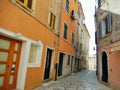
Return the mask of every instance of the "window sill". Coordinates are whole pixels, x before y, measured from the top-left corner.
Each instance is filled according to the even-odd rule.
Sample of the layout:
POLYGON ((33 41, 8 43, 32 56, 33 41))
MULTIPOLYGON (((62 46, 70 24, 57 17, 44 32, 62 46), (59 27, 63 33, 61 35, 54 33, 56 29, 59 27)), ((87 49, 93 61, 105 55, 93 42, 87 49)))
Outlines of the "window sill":
POLYGON ((32 16, 34 16, 35 11, 34 7, 33 9, 29 9, 26 7, 22 5, 18 2, 14 1, 16 0, 11 0, 12 3, 22 10, 28 14, 32 16))
POLYGON ((111 34, 111 32, 110 32, 104 36, 103 36, 98 39, 104 39, 110 36, 111 34))

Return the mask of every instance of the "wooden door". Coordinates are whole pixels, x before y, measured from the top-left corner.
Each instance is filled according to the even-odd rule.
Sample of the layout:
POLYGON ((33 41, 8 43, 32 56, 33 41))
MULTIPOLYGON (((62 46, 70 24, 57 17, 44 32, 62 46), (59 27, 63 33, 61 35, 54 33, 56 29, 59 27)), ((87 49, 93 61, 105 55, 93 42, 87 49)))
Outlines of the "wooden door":
POLYGON ((52 50, 48 49, 47 51, 46 62, 44 75, 44 80, 47 79, 49 79, 50 72, 51 64, 52 54, 52 50))
POLYGON ((64 54, 62 53, 60 53, 59 59, 59 63, 58 72, 58 76, 61 76, 62 75, 63 63, 63 58, 64 54))
POLYGON ((108 82, 108 67, 107 60, 107 56, 106 52, 103 52, 102 59, 102 81, 106 82, 107 84, 108 82))
POLYGON ((17 75, 19 62, 20 54, 21 46, 22 42, 12 39, 8 38, 5 37, 0 35, 0 90, 12 90, 16 88, 17 75))

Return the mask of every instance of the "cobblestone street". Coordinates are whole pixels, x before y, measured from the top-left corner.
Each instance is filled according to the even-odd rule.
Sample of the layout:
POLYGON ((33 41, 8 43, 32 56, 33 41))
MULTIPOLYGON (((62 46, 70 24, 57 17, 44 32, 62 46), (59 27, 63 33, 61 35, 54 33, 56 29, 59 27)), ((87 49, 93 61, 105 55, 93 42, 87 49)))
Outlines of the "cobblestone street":
POLYGON ((95 70, 84 70, 86 71, 82 71, 77 73, 70 76, 68 76, 62 79, 60 79, 48 85, 44 86, 34 89, 35 90, 112 90, 112 89, 98 82, 97 79, 95 70))

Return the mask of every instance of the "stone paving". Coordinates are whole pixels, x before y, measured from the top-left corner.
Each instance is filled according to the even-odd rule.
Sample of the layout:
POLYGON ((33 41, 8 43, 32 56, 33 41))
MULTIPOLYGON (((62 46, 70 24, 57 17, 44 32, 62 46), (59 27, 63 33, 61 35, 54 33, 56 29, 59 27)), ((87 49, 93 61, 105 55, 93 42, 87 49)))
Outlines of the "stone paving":
POLYGON ((98 82, 95 74, 96 73, 95 70, 84 70, 86 71, 82 71, 72 75, 66 77, 58 80, 46 86, 42 86, 38 88, 34 89, 35 90, 112 90, 112 89, 98 82))

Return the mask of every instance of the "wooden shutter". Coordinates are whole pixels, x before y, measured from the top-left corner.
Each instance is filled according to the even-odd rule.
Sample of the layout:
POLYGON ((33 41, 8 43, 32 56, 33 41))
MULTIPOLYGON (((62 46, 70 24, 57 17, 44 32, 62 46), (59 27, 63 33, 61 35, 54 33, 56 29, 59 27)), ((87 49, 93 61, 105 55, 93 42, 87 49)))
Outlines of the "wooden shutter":
POLYGON ((112 30, 112 13, 109 12, 108 15, 108 32, 111 32, 112 30))
POLYGON ((102 27, 102 23, 101 20, 98 24, 98 37, 101 37, 102 35, 102 29, 101 31, 102 27))
POLYGON ((64 23, 64 37, 63 35, 64 39, 67 39, 67 30, 68 28, 66 23, 64 23))

